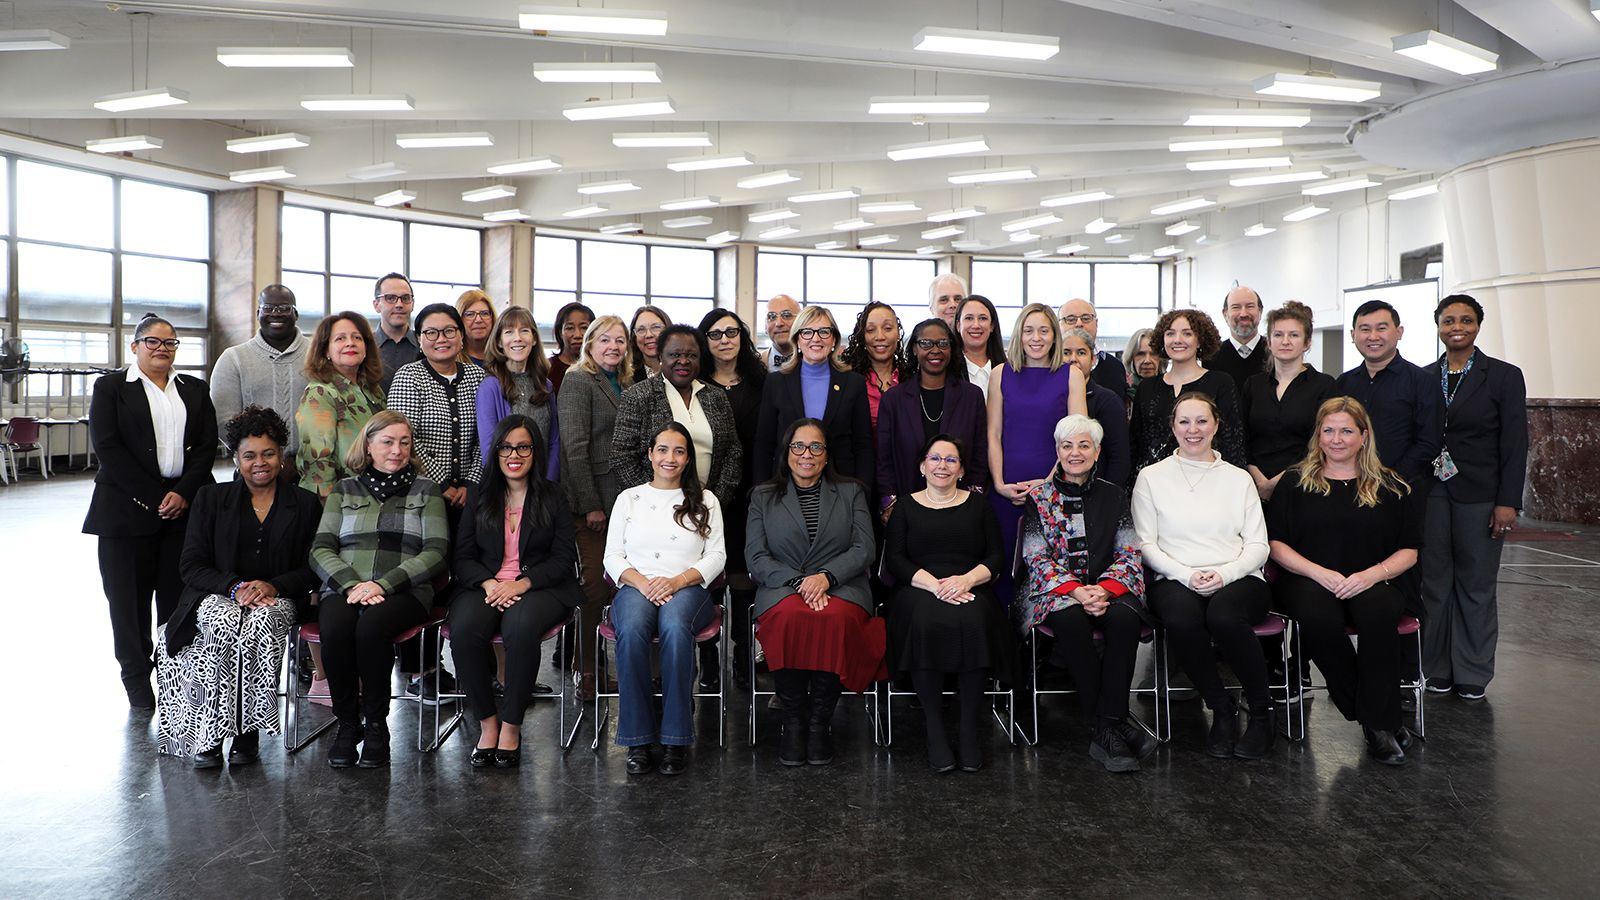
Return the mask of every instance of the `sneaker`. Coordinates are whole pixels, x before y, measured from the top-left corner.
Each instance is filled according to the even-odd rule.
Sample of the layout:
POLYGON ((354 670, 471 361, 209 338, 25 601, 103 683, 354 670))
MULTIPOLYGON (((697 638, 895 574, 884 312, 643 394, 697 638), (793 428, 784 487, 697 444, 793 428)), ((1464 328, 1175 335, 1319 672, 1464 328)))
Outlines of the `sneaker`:
POLYGON ((1124 720, 1116 726, 1118 732, 1138 760, 1144 760, 1153 754, 1159 745, 1156 739, 1138 725, 1128 719, 1124 720))
POLYGON ((315 704, 331 707, 332 703, 328 682, 324 678, 314 677, 305 695, 306 699, 315 704))
POLYGON ((356 766, 365 769, 387 767, 390 763, 390 735, 385 721, 369 721, 366 725, 359 761, 356 766))
POLYGON ((1429 677, 1426 681, 1426 692, 1440 694, 1449 693, 1454 690, 1454 686, 1450 679, 1439 677, 1429 677))
POLYGON ((1484 699, 1486 690, 1483 686, 1461 684, 1455 686, 1455 691, 1458 697, 1465 700, 1476 701, 1484 699))
POLYGON ((356 765, 358 759, 357 746, 363 739, 363 727, 357 722, 340 721, 328 758, 329 766, 336 768, 346 768, 356 765))
POLYGON ((457 685, 452 675, 447 670, 439 670, 437 684, 433 672, 420 676, 408 684, 406 692, 409 696, 417 698, 425 705, 432 706, 454 702, 454 697, 446 697, 441 702, 441 695, 449 695, 457 693, 457 685))
POLYGON ((1120 729, 1112 726, 1102 725, 1096 727, 1089 749, 1090 757, 1102 764, 1108 772, 1130 772, 1139 771, 1140 767, 1138 760, 1122 735, 1120 729))

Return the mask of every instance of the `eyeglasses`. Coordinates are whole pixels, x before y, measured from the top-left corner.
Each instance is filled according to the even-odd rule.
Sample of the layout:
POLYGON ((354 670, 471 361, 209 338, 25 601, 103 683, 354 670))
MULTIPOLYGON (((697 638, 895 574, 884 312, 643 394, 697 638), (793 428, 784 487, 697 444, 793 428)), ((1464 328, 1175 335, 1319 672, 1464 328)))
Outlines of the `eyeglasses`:
POLYGON ((414 299, 414 295, 409 293, 404 294, 385 294, 379 295, 377 299, 386 305, 401 305, 411 303, 414 299))
POLYGON ((1086 325, 1094 323, 1097 319, 1096 314, 1090 314, 1074 315, 1070 314, 1061 316, 1060 320, 1064 325, 1071 326, 1082 324, 1086 325))
POLYGON ((786 322, 791 321, 796 317, 796 313, 789 311, 783 311, 781 312, 767 312, 765 321, 772 322, 780 319, 786 322))
POLYGON ((425 339, 431 341, 441 339, 452 339, 456 337, 460 334, 460 329, 453 325, 440 328, 428 328, 420 331, 420 335, 425 339))
POLYGON ((279 315, 290 314, 296 312, 296 307, 292 305, 264 305, 259 308, 260 315, 279 315))
POLYGON ((788 446, 790 452, 797 455, 803 455, 809 452, 812 456, 819 456, 824 454, 827 449, 826 444, 819 442, 809 442, 793 441, 788 446))
POLYGON ((708 340, 715 341, 726 339, 732 339, 740 336, 740 329, 737 327, 729 327, 719 330, 710 330, 705 333, 708 340))
POLYGON ((812 327, 804 328, 795 333, 795 337, 801 340, 811 340, 813 337, 827 340, 835 337, 836 333, 835 328, 823 326, 824 327, 812 327))
POLYGON ((931 465, 937 464, 941 462, 953 466, 960 465, 961 461, 959 457, 953 456, 943 456, 936 454, 930 454, 925 457, 925 462, 931 465))
POLYGON ((948 350, 952 342, 948 339, 919 339, 915 342, 918 349, 926 351, 935 349, 948 350))
POLYGON ((634 328, 635 335, 658 335, 664 330, 665 326, 659 323, 648 325, 639 325, 634 328))
POLYGON ((173 351, 179 347, 181 342, 178 338, 164 339, 151 336, 147 336, 139 339, 145 348, 151 351, 162 349, 173 351))
POLYGON ((486 310, 472 310, 463 314, 464 319, 492 319, 494 316, 493 312, 486 310))
POLYGON ((495 450, 500 457, 505 457, 530 458, 533 452, 533 445, 529 444, 514 444, 516 445, 502 443, 496 446, 495 450))

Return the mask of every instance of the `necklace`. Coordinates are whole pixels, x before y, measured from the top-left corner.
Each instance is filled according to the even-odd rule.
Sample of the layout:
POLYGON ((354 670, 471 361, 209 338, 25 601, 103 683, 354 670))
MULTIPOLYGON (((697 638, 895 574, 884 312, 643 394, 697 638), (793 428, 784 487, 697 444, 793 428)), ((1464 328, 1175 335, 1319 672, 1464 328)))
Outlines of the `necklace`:
MULTIPOLYGON (((924 389, 919 389, 918 393, 922 411, 925 418, 928 423, 937 423, 942 417, 942 409, 940 417, 935 417, 929 413, 926 405, 926 395, 924 389)), ((943 390, 943 387, 938 390, 943 390)))
POLYGON ((1190 480, 1184 464, 1182 458, 1180 458, 1179 470, 1187 485, 1190 493, 1194 493, 1199 485, 1204 479, 1212 471, 1212 467, 1207 467, 1200 475, 1198 479, 1190 480))
POLYGON ((959 490, 953 491, 951 496, 947 499, 942 500, 936 497, 931 490, 924 490, 923 494, 927 502, 926 504, 932 508, 943 508, 951 506, 960 501, 962 498, 959 490))

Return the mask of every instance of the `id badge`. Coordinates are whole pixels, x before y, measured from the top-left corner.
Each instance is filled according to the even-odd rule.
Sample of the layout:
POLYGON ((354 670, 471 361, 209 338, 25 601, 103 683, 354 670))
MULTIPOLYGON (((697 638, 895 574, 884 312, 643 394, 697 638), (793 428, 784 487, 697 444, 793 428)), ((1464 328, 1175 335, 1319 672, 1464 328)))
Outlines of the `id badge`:
POLYGON ((1443 450, 1433 462, 1434 474, 1439 481, 1447 481, 1459 473, 1458 469, 1447 450, 1443 450))

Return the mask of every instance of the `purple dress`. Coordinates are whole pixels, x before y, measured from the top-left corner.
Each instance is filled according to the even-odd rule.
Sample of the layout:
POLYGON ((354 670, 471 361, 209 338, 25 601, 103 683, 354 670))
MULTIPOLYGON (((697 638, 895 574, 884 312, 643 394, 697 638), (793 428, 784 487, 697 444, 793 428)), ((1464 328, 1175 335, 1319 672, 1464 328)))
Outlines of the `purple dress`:
MULTIPOLYGON (((1065 365, 1052 372, 1046 367, 1029 367, 1016 372, 1008 365, 1002 369, 1001 386, 1004 406, 1002 427, 1003 475, 1007 482, 1046 478, 1056 461, 1053 433, 1057 422, 1068 414, 1070 367, 1065 365)), ((1003 603, 1009 606, 1019 519, 1025 509, 991 490, 990 500, 999 521, 1006 571, 997 575, 997 591, 1003 603)))

